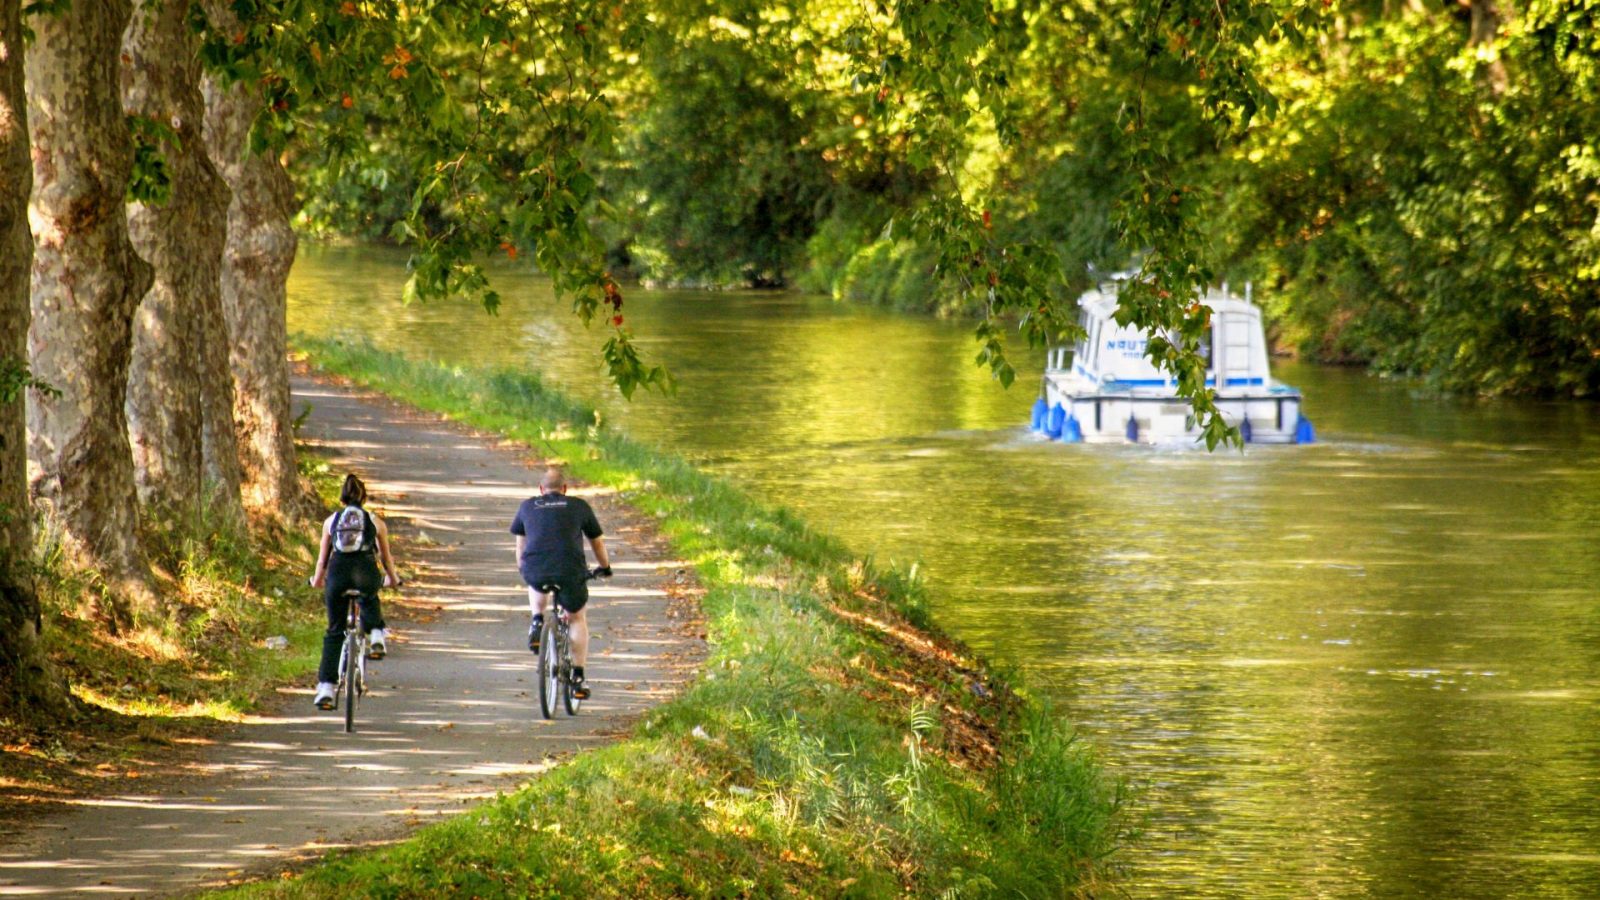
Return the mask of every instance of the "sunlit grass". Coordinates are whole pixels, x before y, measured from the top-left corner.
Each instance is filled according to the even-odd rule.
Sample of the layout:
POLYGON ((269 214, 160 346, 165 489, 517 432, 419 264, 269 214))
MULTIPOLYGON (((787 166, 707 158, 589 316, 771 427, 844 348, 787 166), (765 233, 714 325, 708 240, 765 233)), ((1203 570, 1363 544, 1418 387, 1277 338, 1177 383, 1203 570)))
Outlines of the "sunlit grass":
POLYGON ((698 575, 709 650, 702 675, 683 695, 648 714, 627 740, 580 756, 523 788, 381 851, 343 854, 297 878, 250 888, 274 896, 903 896, 1055 896, 1099 893, 1118 841, 1120 794, 1058 717, 1028 703, 967 650, 928 629, 925 597, 914 571, 881 570, 784 510, 762 507, 726 483, 594 425, 595 415, 522 373, 477 371, 414 362, 367 347, 298 338, 317 365, 390 395, 520 441, 597 487, 609 487, 652 518, 698 575))
POLYGON ((71 693, 81 701, 128 717, 151 717, 185 719, 206 719, 230 722, 243 721, 246 713, 237 703, 223 700, 191 701, 183 705, 162 697, 136 697, 125 699, 114 693, 104 693, 80 682, 71 686, 71 693))

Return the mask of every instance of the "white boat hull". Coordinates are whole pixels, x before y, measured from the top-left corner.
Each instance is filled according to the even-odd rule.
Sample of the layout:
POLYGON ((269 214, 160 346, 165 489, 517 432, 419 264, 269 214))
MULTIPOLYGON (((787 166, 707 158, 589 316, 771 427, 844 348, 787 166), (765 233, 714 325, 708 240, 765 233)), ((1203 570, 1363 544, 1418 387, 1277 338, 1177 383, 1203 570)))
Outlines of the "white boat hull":
MULTIPOLYGON (((1148 355, 1152 335, 1131 324, 1117 323, 1119 278, 1115 278, 1080 297, 1082 332, 1074 348, 1059 346, 1050 350, 1041 393, 1034 406, 1032 428, 1052 438, 1068 442, 1112 443, 1191 444, 1203 436, 1195 424, 1190 401, 1177 395, 1175 380, 1148 355)), ((1197 297, 1207 311, 1203 333, 1195 348, 1205 364, 1206 384, 1215 389, 1215 403, 1225 423, 1237 429, 1248 443, 1311 443, 1316 439, 1311 424, 1301 413, 1301 396, 1295 389, 1272 379, 1260 310, 1249 301, 1229 294, 1224 288, 1200 292, 1197 297)))
MULTIPOLYGON (((1193 420, 1191 404, 1185 399, 1158 392, 1071 390, 1046 378, 1044 397, 1046 422, 1059 403, 1061 411, 1054 414, 1063 421, 1070 417, 1077 424, 1074 430, 1069 424, 1051 435, 1049 427, 1035 427, 1054 438, 1095 443, 1188 444, 1199 440, 1202 433, 1193 420)), ((1216 404, 1226 423, 1244 432, 1247 442, 1266 444, 1302 443, 1309 430, 1301 430, 1301 396, 1291 389, 1278 387, 1270 389, 1216 396, 1216 404)))

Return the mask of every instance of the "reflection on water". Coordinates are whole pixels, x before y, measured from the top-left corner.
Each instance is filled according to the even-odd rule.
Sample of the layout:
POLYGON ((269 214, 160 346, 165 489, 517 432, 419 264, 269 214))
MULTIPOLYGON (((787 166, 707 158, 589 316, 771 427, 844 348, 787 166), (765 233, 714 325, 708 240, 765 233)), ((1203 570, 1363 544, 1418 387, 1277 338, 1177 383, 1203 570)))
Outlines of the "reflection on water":
POLYGON ((618 401, 598 373, 599 333, 585 332, 537 279, 502 271, 495 280, 507 299, 497 320, 467 306, 398 306, 403 257, 373 250, 310 251, 291 279, 291 329, 327 334, 364 332, 380 345, 459 364, 527 366, 594 403, 638 438, 677 450, 882 558, 922 561, 942 624, 988 655, 1022 667, 1142 790, 1146 836, 1127 856, 1133 896, 1300 897, 1600 896, 1600 416, 1581 404, 1477 404, 1426 397, 1353 372, 1284 365, 1279 374, 1304 389, 1323 444, 1232 452, 1052 445, 1025 432, 1031 390, 1000 391, 977 366, 965 326, 851 310, 790 294, 634 292, 625 306, 646 350, 679 377, 679 396, 618 401))

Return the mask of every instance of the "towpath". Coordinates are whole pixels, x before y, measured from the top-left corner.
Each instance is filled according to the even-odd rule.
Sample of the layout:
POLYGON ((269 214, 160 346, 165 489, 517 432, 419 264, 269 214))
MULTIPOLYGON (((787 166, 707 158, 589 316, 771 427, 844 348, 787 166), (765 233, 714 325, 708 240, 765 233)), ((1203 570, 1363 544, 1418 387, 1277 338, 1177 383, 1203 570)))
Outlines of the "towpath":
POLYGON ((522 451, 359 391, 299 377, 294 384, 296 410, 312 405, 304 431, 334 454, 335 467, 360 472, 404 550, 401 568, 419 571, 398 602, 386 599, 385 613, 396 632, 389 658, 371 665, 376 689, 360 706, 357 734, 343 734, 341 714, 316 712, 310 703, 312 675, 284 691, 274 711, 225 730, 184 775, 134 792, 76 801, 64 810, 31 822, 0 842, 0 895, 168 894, 265 874, 333 848, 394 838, 409 828, 515 786, 571 753, 615 738, 639 713, 675 692, 700 648, 693 627, 677 616, 676 566, 639 516, 610 497, 574 489, 596 505, 617 577, 592 584, 590 679, 596 692, 577 717, 540 718, 532 656, 525 647, 527 603, 514 569, 509 520, 538 477, 537 463, 522 451))

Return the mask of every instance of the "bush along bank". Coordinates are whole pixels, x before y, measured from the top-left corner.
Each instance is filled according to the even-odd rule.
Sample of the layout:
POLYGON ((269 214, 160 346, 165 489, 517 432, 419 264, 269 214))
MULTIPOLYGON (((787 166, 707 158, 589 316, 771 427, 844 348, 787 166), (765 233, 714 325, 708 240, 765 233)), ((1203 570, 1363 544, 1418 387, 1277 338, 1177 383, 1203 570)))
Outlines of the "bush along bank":
POLYGON ((321 370, 522 443, 598 487, 614 489, 656 523, 699 577, 710 648, 704 672, 684 693, 648 714, 623 741, 582 755, 509 794, 386 849, 337 855, 294 878, 242 888, 252 896, 807 896, 1069 896, 1101 893, 1120 837, 1120 791, 1060 721, 928 625, 921 586, 902 572, 878 570, 784 511, 759 505, 732 487, 598 425, 595 414, 520 373, 453 369, 356 345, 298 337, 294 342, 321 370))

